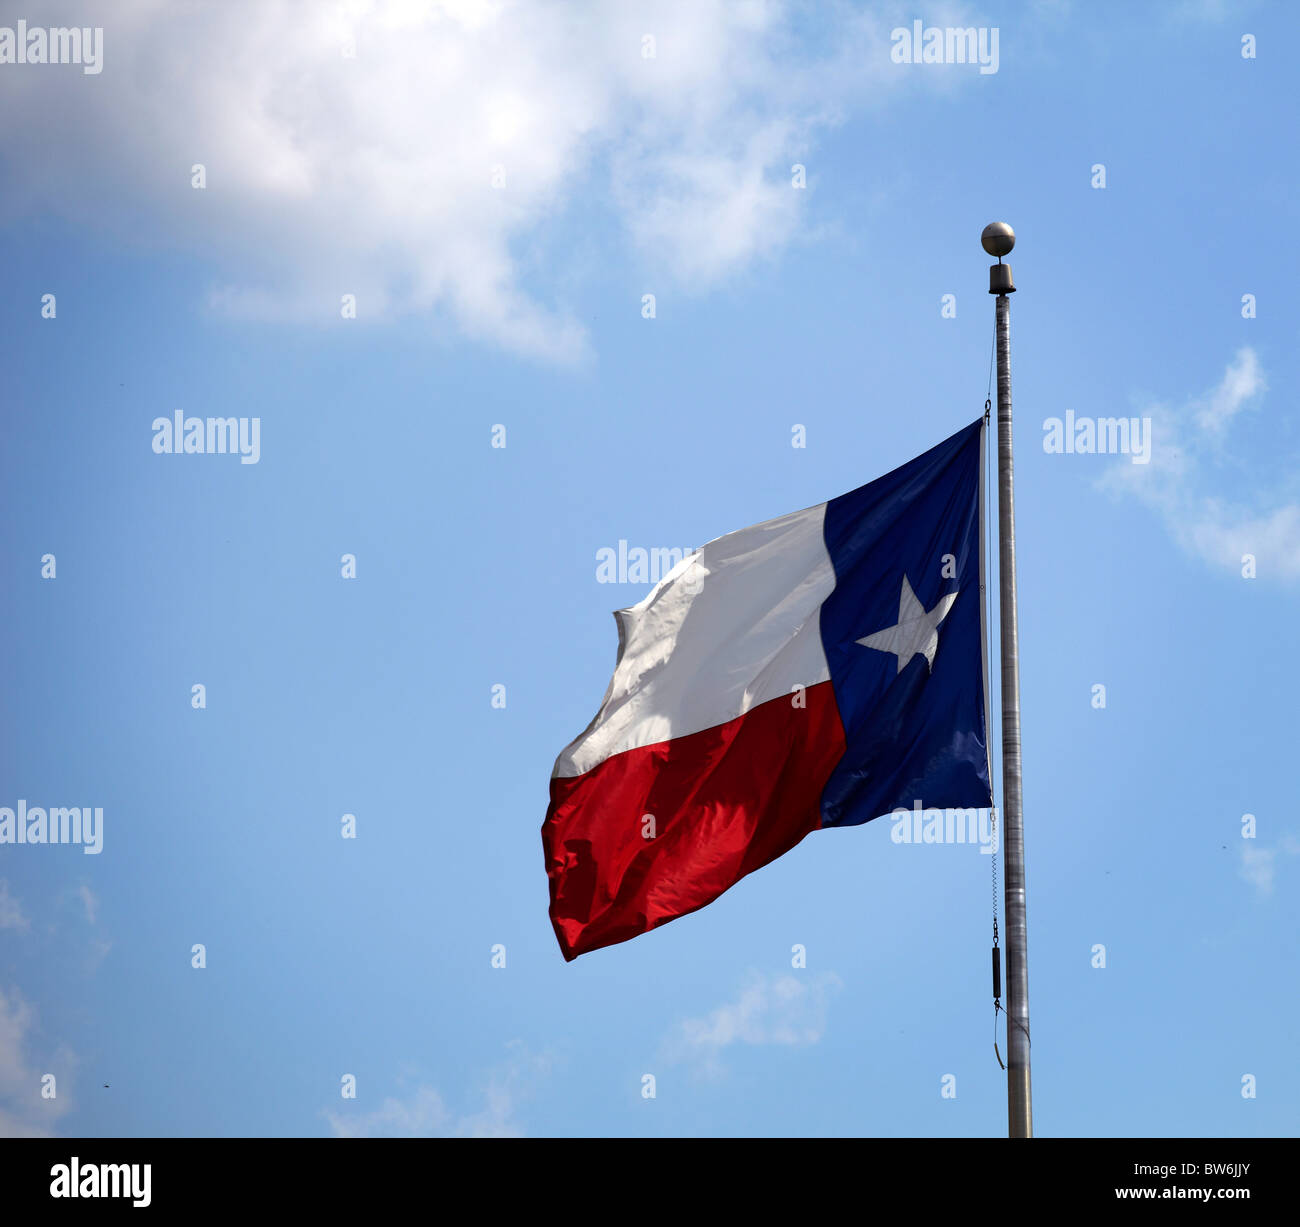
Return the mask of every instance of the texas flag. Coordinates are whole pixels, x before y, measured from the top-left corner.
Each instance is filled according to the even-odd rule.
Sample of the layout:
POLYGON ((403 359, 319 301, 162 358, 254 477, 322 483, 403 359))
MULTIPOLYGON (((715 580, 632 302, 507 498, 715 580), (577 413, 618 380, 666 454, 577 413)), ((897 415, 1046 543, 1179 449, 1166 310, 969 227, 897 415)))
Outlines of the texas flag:
POLYGON ((596 718, 556 759, 542 834, 550 887, 550 917, 566 959, 628 939, 707 905, 746 875, 784 854, 815 829, 858 825, 899 808, 983 808, 991 804, 986 736, 982 601, 982 419, 889 474, 836 499, 719 537, 685 558, 635 606, 615 612, 620 642, 614 674, 596 718))

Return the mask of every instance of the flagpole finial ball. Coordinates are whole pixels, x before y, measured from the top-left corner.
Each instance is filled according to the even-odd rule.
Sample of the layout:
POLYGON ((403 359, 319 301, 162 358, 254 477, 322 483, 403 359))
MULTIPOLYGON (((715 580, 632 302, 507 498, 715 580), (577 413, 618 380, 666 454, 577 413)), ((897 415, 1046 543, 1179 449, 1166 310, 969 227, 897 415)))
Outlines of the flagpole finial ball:
POLYGON ((1003 222, 994 222, 985 227, 981 236, 981 242, 986 253, 1000 259, 1011 252, 1015 244, 1015 235, 1011 226, 1003 222))

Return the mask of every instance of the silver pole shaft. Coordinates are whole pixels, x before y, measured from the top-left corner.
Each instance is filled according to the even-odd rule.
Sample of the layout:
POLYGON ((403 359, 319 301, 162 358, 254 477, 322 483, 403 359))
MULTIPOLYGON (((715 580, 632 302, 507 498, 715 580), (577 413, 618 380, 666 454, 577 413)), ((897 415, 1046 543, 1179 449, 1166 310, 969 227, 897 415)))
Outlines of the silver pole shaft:
POLYGON ((998 411, 1001 695, 1002 709, 1003 809, 1005 896, 1005 947, 1007 971, 1008 1093, 1008 1136, 1032 1138, 1032 1116, 1028 991, 1026 891, 1024 863, 1015 542, 1011 380, 1010 363, 1009 297, 1005 292, 996 296, 996 347, 998 411))

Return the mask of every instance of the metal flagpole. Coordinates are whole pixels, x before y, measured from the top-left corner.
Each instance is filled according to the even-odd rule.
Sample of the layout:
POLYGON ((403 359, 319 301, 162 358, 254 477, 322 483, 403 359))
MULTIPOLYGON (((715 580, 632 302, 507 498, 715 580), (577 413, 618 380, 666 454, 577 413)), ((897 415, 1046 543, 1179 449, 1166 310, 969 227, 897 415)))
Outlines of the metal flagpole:
POLYGON ((1014 506, 1011 380, 1010 376, 1009 295, 1015 292, 1010 266, 1001 261, 1014 248, 1015 234, 1007 223, 994 222, 985 228, 980 239, 985 251, 999 260, 990 269, 990 293, 996 295, 996 351, 998 422, 1000 634, 1001 672, 1005 910, 1005 945, 1007 972, 1007 1025, 1008 1137, 1032 1137, 1032 1119, 1027 954, 1027 930, 1023 832, 1014 506))

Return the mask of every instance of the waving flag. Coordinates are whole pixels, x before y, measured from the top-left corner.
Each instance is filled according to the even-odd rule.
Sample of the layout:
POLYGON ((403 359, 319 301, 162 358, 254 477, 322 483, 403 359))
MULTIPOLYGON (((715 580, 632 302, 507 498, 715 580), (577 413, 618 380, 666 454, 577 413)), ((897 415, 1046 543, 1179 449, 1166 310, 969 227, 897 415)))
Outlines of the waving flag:
POLYGON ((979 420, 913 461, 845 496, 714 539, 679 564, 636 606, 618 611, 619 655, 605 699, 591 725, 557 758, 542 835, 550 886, 550 915, 565 958, 623 941, 702 907, 819 828, 861 824, 899 808, 981 808, 991 805, 986 744, 983 647, 980 483, 983 422, 979 420))

